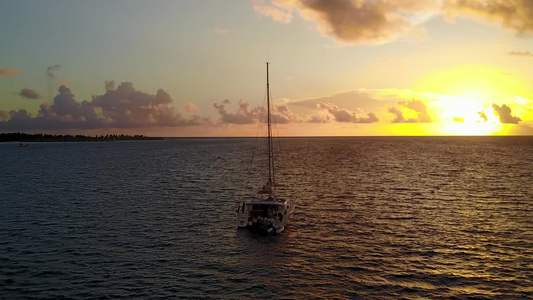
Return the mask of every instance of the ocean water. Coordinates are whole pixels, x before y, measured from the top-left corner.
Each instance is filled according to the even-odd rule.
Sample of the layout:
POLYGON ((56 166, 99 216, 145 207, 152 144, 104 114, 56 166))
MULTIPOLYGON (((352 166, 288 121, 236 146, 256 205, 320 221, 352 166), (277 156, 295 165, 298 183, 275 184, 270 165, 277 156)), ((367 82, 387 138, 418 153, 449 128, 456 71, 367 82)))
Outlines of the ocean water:
POLYGON ((351 299, 496 299, 533 298, 533 137, 358 137, 353 138, 283 138, 275 143, 281 147, 277 154, 276 177, 280 194, 297 202, 296 211, 286 231, 279 236, 263 236, 235 227, 234 205, 262 185, 266 179, 260 166, 251 163, 252 155, 258 163, 263 156, 256 139, 184 139, 99 143, 35 143, 23 149, 12 143, 0 143, 0 299, 146 299, 150 298, 245 299, 351 299))

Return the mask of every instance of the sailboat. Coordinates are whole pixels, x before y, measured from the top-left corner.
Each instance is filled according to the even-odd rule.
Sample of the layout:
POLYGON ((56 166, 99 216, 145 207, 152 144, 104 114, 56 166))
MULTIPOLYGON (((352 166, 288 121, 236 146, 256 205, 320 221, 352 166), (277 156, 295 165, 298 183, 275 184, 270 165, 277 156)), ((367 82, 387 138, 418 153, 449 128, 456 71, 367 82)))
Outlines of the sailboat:
POLYGON ((293 213, 295 207, 292 200, 287 200, 280 197, 277 193, 275 177, 274 158, 272 136, 271 107, 270 102, 269 67, 268 62, 266 63, 267 87, 267 99, 268 153, 268 177, 265 185, 259 190, 255 196, 250 199, 241 202, 236 209, 236 222, 238 228, 248 228, 272 234, 280 233, 284 231, 293 213))

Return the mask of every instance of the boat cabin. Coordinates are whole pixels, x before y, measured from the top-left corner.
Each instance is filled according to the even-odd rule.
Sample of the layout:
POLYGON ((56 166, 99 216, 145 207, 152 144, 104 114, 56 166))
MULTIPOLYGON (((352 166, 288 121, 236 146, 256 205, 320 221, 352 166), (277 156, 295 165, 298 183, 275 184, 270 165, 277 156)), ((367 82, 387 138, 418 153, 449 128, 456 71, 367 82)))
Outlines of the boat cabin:
POLYGON ((250 226, 269 227, 275 224, 282 224, 287 211, 284 207, 285 200, 281 199, 264 200, 256 198, 249 202, 244 202, 238 207, 237 211, 240 216, 238 227, 243 227, 250 226))

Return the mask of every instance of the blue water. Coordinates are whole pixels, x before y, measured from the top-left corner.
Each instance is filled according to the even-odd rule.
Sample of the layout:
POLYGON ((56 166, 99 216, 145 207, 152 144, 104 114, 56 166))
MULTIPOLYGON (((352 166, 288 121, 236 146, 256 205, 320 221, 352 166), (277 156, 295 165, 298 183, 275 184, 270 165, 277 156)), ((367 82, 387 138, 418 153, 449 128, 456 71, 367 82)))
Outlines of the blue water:
POLYGON ((0 299, 189 298, 207 299, 262 298, 349 298, 380 299, 425 298, 434 299, 463 298, 486 299, 533 298, 533 137, 359 137, 354 138, 286 138, 278 142, 276 173, 281 195, 295 200, 298 208, 286 231, 279 236, 263 236, 235 228, 234 204, 251 194, 266 181, 262 167, 251 163, 252 152, 256 161, 261 161, 262 153, 254 139, 186 139, 98 143, 35 143, 23 149, 12 143, 0 144, 0 299))

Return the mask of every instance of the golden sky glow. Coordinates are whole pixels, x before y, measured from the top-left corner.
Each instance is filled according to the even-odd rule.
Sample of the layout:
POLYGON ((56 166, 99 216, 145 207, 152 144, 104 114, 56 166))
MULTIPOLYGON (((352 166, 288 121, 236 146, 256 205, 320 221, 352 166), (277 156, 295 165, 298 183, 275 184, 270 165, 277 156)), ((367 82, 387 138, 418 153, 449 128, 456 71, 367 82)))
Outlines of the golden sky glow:
POLYGON ((477 0, 462 1, 444 0, 401 1, 385 0, 332 1, 274 0, 230 1, 164 1, 136 2, 119 0, 98 5, 90 2, 45 2, 0 0, 5 10, 0 11, 0 17, 9 29, 0 32, 0 131, 103 134, 110 133, 143 134, 165 136, 255 136, 265 111, 265 61, 270 60, 274 119, 281 135, 301 136, 346 135, 533 135, 533 27, 530 22, 533 10, 528 0, 491 1, 477 0))

